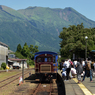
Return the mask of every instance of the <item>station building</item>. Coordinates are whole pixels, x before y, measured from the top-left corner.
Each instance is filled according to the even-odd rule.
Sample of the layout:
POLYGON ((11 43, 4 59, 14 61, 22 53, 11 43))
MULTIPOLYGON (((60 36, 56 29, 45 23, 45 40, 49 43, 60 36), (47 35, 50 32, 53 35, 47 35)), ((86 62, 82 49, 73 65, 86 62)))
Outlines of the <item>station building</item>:
POLYGON ((22 68, 24 63, 24 69, 25 68, 27 68, 27 61, 26 63, 27 59, 17 59, 11 58, 13 59, 8 59, 8 66, 14 68, 12 69, 17 69, 17 67, 20 68, 22 68))
MULTIPOLYGON (((27 59, 20 59, 16 57, 16 55, 15 54, 8 54, 8 65, 10 67, 11 70, 13 68, 13 69, 17 69, 17 66, 18 68, 22 68, 23 67, 23 64, 24 64, 24 68, 27 68, 27 59), (24 63, 23 63, 24 62, 24 63)), ((11 51, 12 52, 12 51, 11 51)))
POLYGON ((7 64, 8 64, 8 45, 4 44, 5 43, 0 42, 0 68, 1 66, 1 65, 3 62, 7 64))

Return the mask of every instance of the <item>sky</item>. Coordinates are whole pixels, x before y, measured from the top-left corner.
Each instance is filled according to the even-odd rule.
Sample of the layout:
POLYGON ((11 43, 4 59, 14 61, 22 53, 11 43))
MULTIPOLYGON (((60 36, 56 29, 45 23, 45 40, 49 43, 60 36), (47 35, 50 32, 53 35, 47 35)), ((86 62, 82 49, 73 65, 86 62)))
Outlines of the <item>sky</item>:
POLYGON ((60 8, 63 9, 67 7, 71 7, 76 10, 76 11, 80 13, 89 19, 95 21, 95 0, 0 0, 0 5, 4 5, 11 8, 16 10, 23 9, 24 9, 30 6, 35 7, 33 6, 42 7, 56 8, 60 8))

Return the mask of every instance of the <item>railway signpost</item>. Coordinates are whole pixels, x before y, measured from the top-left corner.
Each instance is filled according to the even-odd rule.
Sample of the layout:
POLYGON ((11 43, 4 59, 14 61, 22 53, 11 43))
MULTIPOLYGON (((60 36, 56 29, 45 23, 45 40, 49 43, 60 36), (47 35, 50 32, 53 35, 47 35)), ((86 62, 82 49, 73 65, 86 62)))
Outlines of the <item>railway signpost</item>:
POLYGON ((22 82, 22 76, 20 76, 19 79, 19 86, 22 82))
POLYGON ((24 61, 26 60, 22 60, 23 64, 22 65, 22 83, 24 83, 24 61))
POLYGON ((6 66, 7 70, 8 73, 9 68, 10 67, 6 66))

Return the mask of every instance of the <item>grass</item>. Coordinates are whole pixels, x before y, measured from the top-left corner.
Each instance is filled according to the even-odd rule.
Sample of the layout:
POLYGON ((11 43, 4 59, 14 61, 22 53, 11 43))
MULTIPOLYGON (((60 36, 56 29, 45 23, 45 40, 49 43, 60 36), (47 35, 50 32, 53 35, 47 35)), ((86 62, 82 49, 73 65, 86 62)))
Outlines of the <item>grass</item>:
MULTIPOLYGON (((28 86, 29 88, 26 87, 27 89, 22 89, 25 88, 24 86, 28 85, 27 82, 26 82, 22 84, 20 86, 18 85, 19 84, 19 79, 18 79, 8 85, 0 89, 0 95, 22 95, 24 93, 25 93, 24 90, 27 91, 27 89, 30 89, 30 85, 32 86, 33 89, 33 84, 30 84, 30 82, 29 82, 29 86, 28 86), (21 91, 20 88, 22 88, 21 91)), ((13 72, 2 72, 2 73, 0 73, 0 82, 2 77, 2 80, 8 78, 9 76, 12 76, 20 72, 20 71, 18 72, 18 71, 13 71, 13 72)), ((26 78, 29 77, 29 74, 25 75, 24 78, 26 78)), ((30 68, 33 68, 34 67, 34 65, 33 66, 30 66, 30 68)), ((32 72, 32 73, 34 73, 32 72)), ((21 71, 22 72, 22 71, 21 71)), ((26 95, 26 94, 25 95, 26 95)))
MULTIPOLYGON (((23 72, 21 71, 17 70, 19 71, 8 72, 4 72, 0 73, 0 81, 5 79, 9 77, 19 73, 19 72, 23 72)), ((29 66, 29 68, 34 68, 34 65, 30 65, 32 66, 29 66)))
POLYGON ((13 71, 15 72, 4 72, 0 73, 0 81, 5 79, 9 77, 19 73, 18 71, 13 71))
POLYGON ((32 65, 30 66, 28 67, 30 68, 34 68, 36 66, 32 65))

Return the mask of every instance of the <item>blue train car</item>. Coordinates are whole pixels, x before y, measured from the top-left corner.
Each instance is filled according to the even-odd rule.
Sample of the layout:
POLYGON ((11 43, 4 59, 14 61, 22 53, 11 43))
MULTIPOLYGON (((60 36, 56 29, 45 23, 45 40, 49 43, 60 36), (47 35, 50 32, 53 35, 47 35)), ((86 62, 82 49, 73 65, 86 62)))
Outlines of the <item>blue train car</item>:
POLYGON ((43 52, 39 52, 35 53, 34 59, 35 61, 35 72, 36 78, 40 79, 40 81, 44 81, 48 80, 49 82, 52 78, 56 78, 57 73, 58 69, 58 54, 54 52, 48 51, 41 51, 43 52))

